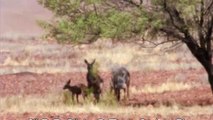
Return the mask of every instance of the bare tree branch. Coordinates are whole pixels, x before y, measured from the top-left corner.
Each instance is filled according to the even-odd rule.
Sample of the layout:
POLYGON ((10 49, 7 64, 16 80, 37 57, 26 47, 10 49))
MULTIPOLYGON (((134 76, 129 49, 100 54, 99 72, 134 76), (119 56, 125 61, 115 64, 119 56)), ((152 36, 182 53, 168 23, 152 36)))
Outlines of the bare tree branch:
POLYGON ((141 40, 136 42, 136 44, 140 44, 142 46, 140 47, 147 48, 154 48, 161 45, 168 43, 175 43, 179 41, 180 41, 182 40, 172 39, 173 40, 169 39, 161 41, 156 42, 158 41, 148 40, 142 37, 141 40), (148 45, 145 45, 145 43, 149 43, 149 47, 148 45))
POLYGON ((207 41, 211 41, 211 38, 213 30, 213 15, 211 15, 211 17, 207 24, 208 25, 207 30, 206 39, 207 41))
POLYGON ((213 0, 211 0, 211 2, 204 12, 205 15, 212 9, 213 5, 213 0))
POLYGON ((95 4, 96 3, 93 3, 93 7, 96 15, 98 15, 97 8, 95 4))
POLYGON ((169 36, 171 36, 175 38, 180 40, 185 41, 185 38, 176 32, 173 32, 175 31, 171 29, 161 28, 160 31, 165 33, 169 36))
POLYGON ((201 3, 200 12, 200 20, 199 24, 202 28, 203 25, 204 19, 204 2, 205 1, 201 0, 200 5, 201 3))
POLYGON ((175 43, 170 46, 167 47, 163 49, 164 52, 168 52, 172 50, 176 50, 178 47, 179 49, 182 44, 183 46, 183 42, 181 41, 179 41, 175 43))
MULTIPOLYGON (((212 14, 211 19, 208 23, 208 31, 206 36, 207 46, 208 55, 210 60, 212 59, 212 55, 211 48, 212 47, 211 44, 211 38, 213 30, 213 16, 212 14)), ((209 64, 211 64, 210 62, 209 64)))
POLYGON ((140 8, 142 3, 143 3, 143 0, 140 0, 140 3, 137 3, 132 0, 125 0, 123 1, 127 2, 132 5, 136 7, 140 8))
POLYGON ((186 39, 188 38, 192 38, 192 37, 189 32, 188 27, 185 23, 183 18, 180 17, 180 13, 179 12, 175 7, 176 6, 168 6, 167 4, 167 0, 163 0, 164 3, 163 4, 164 10, 169 14, 171 22, 172 22, 172 24, 177 30, 185 35, 185 38, 180 40, 183 40, 183 42, 189 42, 187 43, 194 42, 192 43, 198 45, 196 40, 192 39, 186 39), (193 41, 188 41, 191 40, 193 41))
POLYGON ((201 47, 205 49, 205 42, 203 33, 203 29, 204 17, 204 2, 205 1, 201 0, 200 5, 201 3, 200 10, 199 22, 198 27, 198 33, 200 44, 201 47))
POLYGON ((175 24, 173 16, 171 12, 170 8, 168 8, 166 0, 164 0, 164 5, 163 3, 164 7, 164 10, 168 13, 173 26, 178 29, 180 28, 175 24))

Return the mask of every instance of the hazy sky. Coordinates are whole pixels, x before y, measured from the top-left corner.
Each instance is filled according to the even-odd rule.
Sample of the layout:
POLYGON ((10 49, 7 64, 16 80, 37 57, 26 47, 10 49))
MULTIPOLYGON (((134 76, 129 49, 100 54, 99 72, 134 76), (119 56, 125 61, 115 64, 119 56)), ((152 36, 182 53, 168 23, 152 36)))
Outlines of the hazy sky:
POLYGON ((50 19, 51 13, 47 10, 43 8, 37 2, 37 0, 0 0, 0 37, 5 37, 3 36, 10 37, 23 37, 38 36, 42 34, 42 31, 36 23, 36 20, 41 19, 50 19))

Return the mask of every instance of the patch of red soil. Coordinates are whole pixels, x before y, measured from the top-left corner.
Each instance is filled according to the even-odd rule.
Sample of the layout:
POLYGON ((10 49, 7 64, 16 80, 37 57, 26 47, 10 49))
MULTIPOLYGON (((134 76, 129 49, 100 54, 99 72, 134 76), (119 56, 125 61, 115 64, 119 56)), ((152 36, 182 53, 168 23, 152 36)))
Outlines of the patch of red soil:
POLYGON ((62 90, 63 86, 69 78, 70 79, 72 80, 72 84, 82 83, 86 83, 86 79, 83 77, 85 76, 84 73, 77 73, 57 74, 45 74, 47 73, 42 74, 38 74, 26 72, 24 73, 11 74, 5 75, 1 75, 0 78, 0 96, 11 95, 17 95, 22 94, 20 95, 39 94, 45 94, 53 92, 62 90))
MULTIPOLYGON (((0 96, 8 95, 27 94, 44 94, 50 92, 54 89, 54 91, 58 91, 62 90, 63 86, 68 79, 71 79, 73 84, 83 83, 86 84, 86 73, 81 72, 77 72, 56 74, 49 74, 47 73, 39 74, 27 72, 23 72, 25 73, 10 74, 4 75, 0 75, 0 96)), ((143 86, 148 84, 153 85, 157 85, 161 84, 165 82, 170 78, 174 78, 177 73, 186 73, 184 74, 186 78, 187 79, 180 81, 183 82, 198 82, 196 83, 202 82, 199 78, 198 76, 205 73, 204 72, 203 70, 188 70, 186 71, 165 71, 143 72, 131 72, 131 86, 135 86, 137 88, 143 87, 143 86)), ((109 88, 109 83, 111 79, 111 76, 109 72, 102 72, 101 75, 104 80, 104 88, 105 90, 109 88)))
MULTIPOLYGON (((78 72, 73 73, 57 74, 46 74, 48 73, 38 74, 26 72, 22 73, 3 75, 0 76, 0 96, 21 95, 43 95, 54 92, 61 91, 64 85, 68 79, 71 79, 73 84, 83 83, 86 84, 86 73, 78 72)), ((204 106, 213 104, 213 96, 210 89, 209 85, 202 85, 201 87, 193 88, 188 90, 174 91, 170 91, 162 93, 157 93, 147 94, 143 93, 136 95, 131 95, 130 100, 123 105, 142 106, 146 106, 150 105, 154 107, 157 107, 162 104, 168 106, 172 105, 176 103, 186 106, 199 105, 204 106)), ((92 120, 100 118, 108 119, 111 118, 116 118, 120 120, 136 120, 142 118, 152 120, 161 119, 165 119, 176 120, 177 118, 181 118, 187 120, 213 120, 213 115, 202 115, 192 116, 170 115, 165 117, 161 115, 146 116, 134 115, 127 115, 127 116, 120 114, 108 114, 104 113, 100 114, 90 113, 81 113, 77 114, 73 113, 26 113, 21 114, 17 113, 8 113, 0 114, 0 120, 19 120, 33 118, 47 118, 52 120, 54 118, 59 118, 62 120, 66 120, 69 118, 74 118, 92 120)), ((180 82, 189 82, 187 83, 196 82, 201 82, 198 76, 206 72, 202 70, 192 70, 194 69, 186 71, 166 71, 144 72, 131 72, 131 86, 134 86, 138 88, 148 84, 153 85, 159 85, 165 82, 169 79, 173 77, 178 73, 184 73, 186 80, 180 82)), ((102 72, 101 75, 104 80, 104 91, 109 90, 109 84, 111 77, 110 72, 102 72)))
POLYGON ((169 92, 159 93, 145 94, 133 95, 132 97, 127 104, 127 105, 140 106, 145 106, 150 105, 158 107, 159 105, 163 105, 170 106, 174 104, 175 103, 177 103, 183 106, 202 105, 200 106, 211 105, 213 104, 213 96, 211 91, 210 88, 206 87, 202 87, 200 88, 193 88, 189 90, 185 90, 169 92))
POLYGON ((204 81, 202 81, 200 76, 207 73, 202 69, 197 70, 195 69, 190 69, 188 70, 183 70, 165 71, 161 71, 143 72, 139 71, 133 72, 131 72, 131 84, 132 86, 141 87, 147 84, 156 85, 158 85, 163 83, 170 79, 172 81, 174 81, 177 74, 184 76, 184 79, 178 81, 180 82, 184 82, 188 83, 193 82, 201 83, 204 81))
POLYGON ((38 118, 36 119, 39 120, 43 118, 45 118, 49 120, 52 120, 58 118, 61 120, 67 120, 70 118, 74 119, 75 118, 79 120, 97 120, 101 118, 102 118, 105 120, 107 120, 111 118, 115 118, 118 120, 142 120, 140 119, 144 118, 144 120, 154 120, 158 119, 171 120, 177 120, 177 118, 182 118, 178 120, 211 120, 213 119, 213 115, 206 115, 188 116, 175 115, 163 116, 159 115, 147 116, 133 115, 112 114, 105 114, 99 113, 101 114, 87 113, 66 113, 60 113, 62 114, 54 113, 27 113, 27 112, 22 114, 12 113, 0 114, 0 119, 3 120, 24 120, 32 118, 32 120, 37 120, 34 118, 38 118))
MULTIPOLYGON (((83 83, 86 84, 86 73, 81 72, 77 72, 60 74, 49 74, 45 73, 41 74, 37 74, 28 72, 13 74, 3 75, 0 76, 0 96, 21 95, 44 95, 50 93, 58 92, 63 90, 62 88, 69 78, 70 80, 71 78, 73 86, 75 84, 83 83)), ((210 89, 209 85, 203 85, 199 88, 197 87, 189 90, 173 91, 175 92, 170 91, 162 93, 158 93, 148 94, 142 93, 138 95, 131 95, 130 101, 126 104, 129 105, 137 106, 146 105, 152 105, 157 106, 161 104, 167 105, 171 105, 177 103, 185 106, 198 105, 209 105, 213 104, 213 96, 210 89)), ((135 86, 137 88, 143 87, 143 86, 148 84, 153 85, 159 85, 165 82, 170 78, 174 77, 178 72, 183 74, 183 71, 157 71, 153 72, 131 72, 131 86, 135 86)), ((184 72, 187 79, 180 82, 195 82, 200 83, 198 75, 204 74, 204 70, 192 70, 194 69, 185 71, 184 72)), ((109 90, 109 83, 111 79, 111 76, 109 72, 102 72, 101 75, 104 80, 104 85, 103 91, 109 90)))

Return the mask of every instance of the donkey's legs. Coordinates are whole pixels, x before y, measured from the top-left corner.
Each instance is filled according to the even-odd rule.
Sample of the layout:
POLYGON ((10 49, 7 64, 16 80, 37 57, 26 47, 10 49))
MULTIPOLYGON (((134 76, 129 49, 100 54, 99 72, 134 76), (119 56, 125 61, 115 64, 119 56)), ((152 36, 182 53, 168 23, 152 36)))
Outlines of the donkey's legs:
POLYGON ((119 100, 120 102, 120 89, 117 89, 116 92, 118 102, 119 100))
POLYGON ((126 88, 123 89, 124 95, 124 100, 128 99, 127 98, 127 92, 126 88))
POLYGON ((96 100, 96 102, 99 102, 100 100, 100 94, 98 93, 94 93, 94 96, 96 100))
POLYGON ((76 99, 78 104, 79 102, 78 96, 80 95, 76 94, 76 99))
POLYGON ((72 100, 74 103, 74 94, 72 92, 72 100))

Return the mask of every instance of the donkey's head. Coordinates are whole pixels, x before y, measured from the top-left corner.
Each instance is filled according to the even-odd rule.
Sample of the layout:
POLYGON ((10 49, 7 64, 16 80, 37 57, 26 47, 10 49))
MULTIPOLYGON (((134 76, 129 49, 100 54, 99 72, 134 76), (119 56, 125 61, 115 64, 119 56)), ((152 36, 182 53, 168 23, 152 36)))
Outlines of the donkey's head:
POLYGON ((66 84, 64 85, 63 89, 66 89, 70 87, 70 84, 71 80, 68 80, 66 84))
POLYGON ((88 72, 93 71, 95 60, 95 58, 90 64, 85 58, 84 62, 86 63, 88 72))

